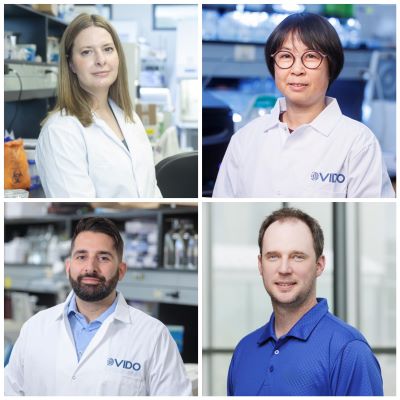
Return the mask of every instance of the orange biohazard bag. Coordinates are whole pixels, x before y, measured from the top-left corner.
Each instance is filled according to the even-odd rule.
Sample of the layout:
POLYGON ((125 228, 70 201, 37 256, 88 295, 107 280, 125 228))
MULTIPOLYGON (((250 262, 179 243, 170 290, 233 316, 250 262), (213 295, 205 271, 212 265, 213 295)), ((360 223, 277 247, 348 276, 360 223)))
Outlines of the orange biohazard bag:
POLYGON ((18 139, 4 143, 4 189, 8 190, 11 189, 29 189, 30 185, 29 165, 27 159, 26 153, 23 147, 23 139, 18 139))

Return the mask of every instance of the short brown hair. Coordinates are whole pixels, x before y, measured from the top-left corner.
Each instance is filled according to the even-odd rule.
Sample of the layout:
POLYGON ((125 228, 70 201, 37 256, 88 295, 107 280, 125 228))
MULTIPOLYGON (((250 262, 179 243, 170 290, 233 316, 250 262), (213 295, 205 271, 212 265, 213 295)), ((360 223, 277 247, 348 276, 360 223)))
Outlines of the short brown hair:
POLYGON ((112 37, 119 59, 118 75, 115 81, 111 86, 109 90, 109 96, 123 111, 127 121, 134 122, 133 113, 133 108, 128 89, 128 83, 126 62, 121 42, 116 32, 110 23, 101 16, 82 13, 75 18, 68 26, 64 32, 60 45, 60 54, 57 99, 55 107, 46 118, 42 122, 42 126, 51 114, 64 110, 66 114, 74 116, 86 127, 93 123, 93 116, 91 111, 90 96, 80 85, 77 77, 72 71, 69 64, 71 59, 74 42, 79 33, 85 29, 93 26, 105 29, 112 37))
POLYGON ((80 220, 77 225, 71 241, 70 256, 73 250, 76 238, 80 233, 87 231, 98 233, 102 233, 112 238, 115 250, 116 250, 119 262, 123 261, 122 260, 124 243, 120 233, 116 225, 110 220, 106 218, 100 217, 88 217, 80 220))
POLYGON ((285 208, 287 207, 275 211, 264 220, 260 228, 258 238, 258 243, 261 256, 262 254, 262 243, 264 235, 268 227, 273 223, 277 221, 282 221, 290 219, 295 219, 299 220, 303 222, 307 225, 311 232, 313 239, 313 245, 316 256, 316 260, 322 255, 324 246, 324 237, 323 232, 317 220, 316 220, 309 215, 298 209, 294 208, 285 208))

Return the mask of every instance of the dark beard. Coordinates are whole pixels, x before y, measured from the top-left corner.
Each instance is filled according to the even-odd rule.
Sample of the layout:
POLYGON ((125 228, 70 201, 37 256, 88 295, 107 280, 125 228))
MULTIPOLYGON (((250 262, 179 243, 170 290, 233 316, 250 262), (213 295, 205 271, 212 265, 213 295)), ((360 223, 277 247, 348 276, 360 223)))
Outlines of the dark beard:
POLYGON ((73 279, 69 273, 69 280, 73 290, 76 296, 83 301, 94 302, 102 300, 109 296, 113 291, 116 287, 119 280, 119 271, 117 270, 115 275, 108 280, 94 272, 95 273, 80 275, 78 276, 77 281, 73 279), (101 281, 96 285, 88 285, 80 282, 86 277, 96 278, 101 281))

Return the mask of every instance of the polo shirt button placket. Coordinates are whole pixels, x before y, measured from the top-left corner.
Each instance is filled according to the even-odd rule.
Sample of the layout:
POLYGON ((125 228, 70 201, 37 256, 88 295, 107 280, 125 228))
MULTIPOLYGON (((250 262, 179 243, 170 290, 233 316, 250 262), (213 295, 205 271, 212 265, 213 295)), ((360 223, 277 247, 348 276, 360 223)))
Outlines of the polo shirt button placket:
POLYGON ((280 352, 277 348, 274 352, 275 355, 278 355, 280 352))

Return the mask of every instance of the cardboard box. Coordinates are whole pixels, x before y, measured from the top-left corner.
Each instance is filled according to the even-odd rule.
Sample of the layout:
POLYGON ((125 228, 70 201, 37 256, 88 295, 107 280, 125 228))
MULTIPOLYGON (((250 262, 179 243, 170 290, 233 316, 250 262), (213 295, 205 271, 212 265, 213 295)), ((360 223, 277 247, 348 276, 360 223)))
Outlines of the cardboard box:
POLYGON ((58 14, 58 5, 54 4, 32 4, 32 8, 38 11, 49 14, 55 16, 59 15, 58 14))
POLYGON ((154 104, 137 104, 136 107, 136 112, 141 120, 144 126, 146 127, 152 125, 156 125, 157 123, 157 106, 154 104))

